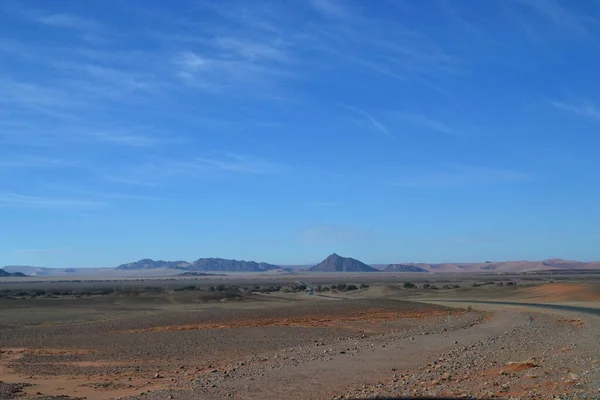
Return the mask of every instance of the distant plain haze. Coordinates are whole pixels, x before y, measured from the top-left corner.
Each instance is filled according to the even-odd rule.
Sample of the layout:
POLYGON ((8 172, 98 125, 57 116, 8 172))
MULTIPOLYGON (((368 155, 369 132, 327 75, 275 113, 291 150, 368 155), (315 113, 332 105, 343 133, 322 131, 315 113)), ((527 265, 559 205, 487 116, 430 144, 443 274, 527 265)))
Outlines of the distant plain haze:
POLYGON ((369 263, 566 259, 600 260, 600 159, 600 3, 595 1, 529 0, 483 1, 406 0, 178 1, 149 0, 141 2, 8 0, 0 2, 0 265, 35 265, 47 267, 111 267, 145 258, 192 261, 205 256, 284 264, 315 264, 333 252, 369 263))

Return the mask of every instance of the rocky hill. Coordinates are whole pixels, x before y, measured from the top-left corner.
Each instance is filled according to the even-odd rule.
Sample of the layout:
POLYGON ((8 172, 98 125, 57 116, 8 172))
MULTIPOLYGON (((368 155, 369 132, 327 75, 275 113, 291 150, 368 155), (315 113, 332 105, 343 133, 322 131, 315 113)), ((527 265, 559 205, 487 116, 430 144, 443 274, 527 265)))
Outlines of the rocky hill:
POLYGON ((29 276, 21 272, 12 272, 12 273, 2 268, 0 268, 0 277, 24 277, 29 276))
POLYGON ((308 270, 312 272, 378 272, 380 271, 364 263, 355 259, 347 257, 342 257, 334 253, 318 264, 308 270))
POLYGON ((283 269, 282 267, 275 265, 262 262, 258 263, 253 261, 243 261, 215 258, 202 258, 195 261, 190 265, 182 269, 189 271, 213 271, 236 272, 260 272, 283 269))
POLYGON ((390 264, 381 271, 388 272, 403 272, 410 273, 429 272, 429 271, 421 267, 411 264, 390 264))
POLYGON ((142 260, 135 262, 120 265, 116 269, 123 270, 134 270, 155 269, 162 268, 179 269, 183 269, 191 265, 189 262, 181 261, 167 261, 147 259, 142 259, 142 260))
POLYGON ((187 271, 189 272, 184 272, 176 275, 176 276, 185 277, 189 277, 208 276, 228 276, 224 274, 219 274, 200 272, 191 272, 187 271))
POLYGON ((208 271, 231 272, 260 272, 283 269, 279 266, 262 262, 258 263, 253 261, 243 261, 215 258, 202 258, 193 262, 179 261, 156 261, 149 259, 145 259, 135 262, 121 265, 116 269, 121 270, 140 270, 164 268, 169 269, 175 269, 185 271, 208 271))

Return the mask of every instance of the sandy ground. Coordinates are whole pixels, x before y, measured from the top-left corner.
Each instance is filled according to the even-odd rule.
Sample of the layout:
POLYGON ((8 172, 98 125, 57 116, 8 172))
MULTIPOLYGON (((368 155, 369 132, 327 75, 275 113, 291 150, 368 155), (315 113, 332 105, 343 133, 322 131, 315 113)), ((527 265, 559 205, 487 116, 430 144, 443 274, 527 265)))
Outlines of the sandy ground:
POLYGON ((378 396, 439 396, 489 398, 600 398, 600 320, 598 316, 560 310, 473 303, 474 310, 467 311, 467 305, 443 300, 510 299, 523 302, 557 302, 593 305, 598 288, 590 283, 562 283, 520 288, 498 288, 469 291, 407 291, 396 286, 382 285, 351 293, 310 296, 295 294, 249 295, 235 301, 202 302, 189 293, 160 296, 125 296, 64 300, 58 299, 0 300, 0 399, 116 398, 181 399, 251 399, 268 398, 293 399, 372 398, 378 396))

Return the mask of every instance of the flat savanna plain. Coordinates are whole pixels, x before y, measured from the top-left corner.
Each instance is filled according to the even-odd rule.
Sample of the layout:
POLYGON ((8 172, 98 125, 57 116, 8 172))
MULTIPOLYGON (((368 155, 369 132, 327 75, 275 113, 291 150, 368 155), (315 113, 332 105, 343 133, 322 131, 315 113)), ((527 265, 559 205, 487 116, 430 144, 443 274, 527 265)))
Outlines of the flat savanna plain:
POLYGON ((600 399, 600 285, 595 276, 525 277, 462 276, 389 276, 376 278, 350 274, 306 276, 301 279, 324 287, 343 283, 356 285, 358 291, 331 290, 310 295, 298 290, 299 277, 224 277, 172 280, 74 282, 2 282, 0 291, 0 399, 137 398, 160 399, 263 399, 310 399, 441 396, 455 398, 578 398, 600 399), (547 309, 537 304, 587 307, 547 309), (406 290, 402 284, 409 280, 419 287, 406 290), (423 289, 425 282, 438 289, 423 289))

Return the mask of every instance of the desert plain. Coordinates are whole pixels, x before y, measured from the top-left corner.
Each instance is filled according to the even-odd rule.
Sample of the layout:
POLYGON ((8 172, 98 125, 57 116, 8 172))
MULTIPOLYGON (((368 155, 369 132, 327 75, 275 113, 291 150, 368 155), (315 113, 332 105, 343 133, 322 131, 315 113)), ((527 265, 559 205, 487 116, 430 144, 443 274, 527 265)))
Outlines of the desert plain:
POLYGON ((316 399, 409 398, 600 399, 600 275, 592 273, 554 276, 390 274, 308 274, 284 276, 248 275, 106 280, 3 279, 0 285, 0 399, 316 399))

